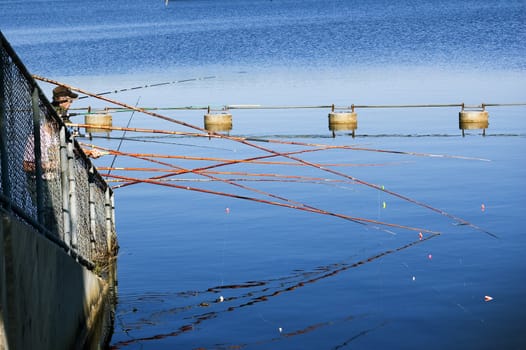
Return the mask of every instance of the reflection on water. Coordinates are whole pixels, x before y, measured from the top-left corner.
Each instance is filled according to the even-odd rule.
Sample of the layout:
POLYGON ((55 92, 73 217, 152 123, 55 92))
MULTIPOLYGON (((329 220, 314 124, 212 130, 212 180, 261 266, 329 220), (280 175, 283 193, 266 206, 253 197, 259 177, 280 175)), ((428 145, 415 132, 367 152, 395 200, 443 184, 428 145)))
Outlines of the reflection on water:
POLYGON ((113 257, 110 261, 99 261, 97 271, 99 275, 107 284, 107 289, 103 289, 104 296, 101 300, 101 305, 96 305, 97 308, 100 307, 95 314, 93 308, 88 315, 87 325, 89 334, 86 334, 86 342, 83 346, 83 349, 89 349, 96 350, 108 348, 114 331, 117 302, 117 267, 113 257))
MULTIPOLYGON (((512 166, 508 157, 521 159, 523 155, 511 151, 502 159, 501 150, 523 147, 523 137, 510 134, 471 138, 467 144, 459 133, 429 134, 416 132, 410 134, 366 135, 357 137, 358 144, 348 145, 352 139, 341 135, 332 149, 302 154, 310 162, 337 169, 354 179, 344 183, 330 182, 339 179, 301 166, 290 167, 280 160, 267 164, 246 164, 213 176, 252 176, 256 174, 295 176, 304 180, 316 178, 315 182, 257 182, 257 188, 332 213, 352 213, 377 220, 435 229, 442 232, 440 239, 429 240, 423 235, 396 230, 394 236, 367 226, 339 224, 332 215, 326 219, 219 199, 195 198, 182 192, 149 193, 155 200, 149 203, 155 213, 150 222, 163 223, 164 230, 152 236, 148 222, 141 228, 128 226, 139 236, 127 238, 142 247, 120 257, 124 275, 140 273, 144 279, 157 282, 146 287, 140 282, 127 281, 127 292, 121 292, 116 331, 112 345, 116 348, 188 346, 206 348, 243 347, 258 348, 267 345, 284 349, 294 344, 304 345, 311 339, 322 340, 334 332, 333 347, 351 343, 381 346, 381 339, 398 339, 397 329, 421 328, 410 321, 412 316, 426 323, 431 311, 440 329, 458 339, 461 335, 446 325, 459 317, 474 335, 483 330, 491 318, 483 304, 484 295, 507 293, 495 285, 498 278, 485 285, 487 272, 517 261, 517 271, 523 269, 516 254, 509 250, 507 233, 518 227, 517 215, 524 205, 516 202, 525 197, 522 191, 511 203, 500 187, 507 183, 521 184, 520 169, 512 166), (495 235, 485 235, 462 219, 459 226, 406 204, 389 194, 395 190, 470 221, 495 235), (383 191, 368 191, 356 180, 362 177, 383 191), (152 259, 163 267, 154 272, 139 265, 152 259), (504 224, 494 220, 505 212, 515 218, 504 224), (496 250, 501 257, 487 265, 485 256, 496 250), (184 210, 173 210, 173 200, 185 203, 184 210), (493 181, 505 168, 507 181, 493 181), (379 166, 349 166, 375 164, 379 166)), ((192 143, 192 154, 241 159, 251 157, 251 152, 231 144, 212 139, 192 143)), ((318 147, 333 140, 330 135, 313 135, 276 134, 275 139, 286 141, 273 147, 283 153, 316 143, 318 147)), ((129 200, 121 210, 133 212, 134 195, 129 191, 121 193, 129 200)), ((218 182, 200 182, 201 187, 216 191, 226 189, 218 182)), ((270 136, 250 135, 251 142, 270 143, 270 136)), ((175 138, 165 147, 185 145, 190 138, 175 138)), ((180 179, 184 189, 195 178, 180 179)), ((524 244, 521 238, 513 233, 513 244, 524 244)), ((470 341, 467 347, 480 347, 481 341, 470 341)), ((494 336, 517 331, 512 331, 494 330, 494 336)), ((417 336, 412 344, 426 342, 417 336)), ((169 142, 169 138, 156 138, 160 141, 169 142)), ((522 302, 510 296, 516 304, 522 302)), ((449 130, 459 127, 453 123, 449 130)))
MULTIPOLYGON (((215 286, 199 291, 189 291, 170 294, 149 294, 137 296, 121 296, 127 305, 133 306, 131 310, 121 310, 117 316, 118 325, 130 339, 124 340, 113 344, 112 348, 117 349, 131 344, 177 336, 197 328, 205 321, 219 317, 224 313, 233 311, 267 301, 284 293, 292 292, 305 286, 336 275, 342 272, 374 261, 390 254, 396 253, 426 241, 438 235, 434 234, 389 250, 384 251, 360 261, 335 263, 324 266, 320 266, 311 271, 296 271, 290 276, 261 281, 250 281, 240 284, 215 286), (160 324, 166 324, 170 327, 174 327, 174 323, 185 322, 191 322, 179 326, 169 333, 157 334, 143 338, 134 338, 133 334, 137 331, 150 327, 158 328, 160 324), (179 303, 183 300, 187 305, 181 305, 167 309, 163 309, 163 305, 169 303, 179 303), (225 298, 222 294, 227 290, 236 290, 225 298)), ((282 329, 278 329, 281 337, 287 337, 302 336, 319 328, 328 326, 343 320, 334 320, 324 323, 312 325, 300 330, 282 333, 282 329)), ((257 345, 273 342, 278 342, 280 337, 269 340, 261 341, 257 345)), ((350 321, 355 317, 347 317, 344 322, 350 321)), ((240 344, 230 344, 229 347, 238 347, 240 344)), ((360 335, 367 333, 373 330, 364 330, 360 335)), ((355 337, 345 341, 346 345, 355 337)), ((248 343, 240 347, 248 346, 248 343)))

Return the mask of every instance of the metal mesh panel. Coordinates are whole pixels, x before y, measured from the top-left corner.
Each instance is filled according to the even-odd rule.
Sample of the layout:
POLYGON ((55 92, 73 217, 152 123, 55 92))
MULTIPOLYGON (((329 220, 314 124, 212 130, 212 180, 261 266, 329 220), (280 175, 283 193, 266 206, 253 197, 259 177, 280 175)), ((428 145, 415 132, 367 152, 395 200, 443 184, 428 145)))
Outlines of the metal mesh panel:
POLYGON ((89 190, 88 165, 81 157, 76 157, 74 168, 76 192, 77 227, 76 228, 79 253, 91 259, 92 242, 90 226, 89 195, 89 190))
POLYGON ((0 32, 0 136, 0 173, 2 177, 0 188, 3 203, 7 202, 15 211, 22 220, 27 220, 37 226, 45 227, 45 232, 64 247, 71 247, 84 259, 91 260, 108 253, 108 235, 114 235, 114 222, 109 230, 106 225, 105 196, 108 186, 96 171, 91 171, 92 165, 65 129, 64 125, 0 32), (69 161, 67 156, 69 147, 69 161))
POLYGON ((1 170, 7 172, 10 182, 9 191, 11 199, 18 206, 23 209, 25 213, 35 220, 37 219, 37 210, 35 202, 31 199, 31 193, 26 173, 23 168, 22 162, 25 150, 28 142, 33 142, 33 117, 32 108, 31 89, 28 83, 25 79, 21 79, 23 75, 6 51, 2 49, 0 52, 3 83, 2 89, 4 98, 3 109, 3 122, 2 122, 4 142, 8 161, 7 168, 1 170))
POLYGON ((90 188, 92 200, 92 204, 94 208, 94 214, 92 217, 93 224, 92 226, 93 234, 95 238, 96 246, 97 251, 106 251, 108 247, 107 246, 106 233, 105 192, 101 190, 104 188, 103 184, 100 178, 93 177, 93 184, 90 188))

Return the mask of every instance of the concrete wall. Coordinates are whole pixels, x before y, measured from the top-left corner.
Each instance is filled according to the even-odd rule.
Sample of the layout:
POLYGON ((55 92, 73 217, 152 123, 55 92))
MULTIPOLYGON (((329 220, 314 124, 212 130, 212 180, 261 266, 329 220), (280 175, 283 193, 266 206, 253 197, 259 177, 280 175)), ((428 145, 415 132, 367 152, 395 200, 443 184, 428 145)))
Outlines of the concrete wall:
MULTIPOLYGON (((51 349, 55 350, 83 348, 91 332, 98 332, 93 329, 101 318, 100 314, 104 311, 109 288, 108 283, 79 264, 56 245, 10 214, 0 213, 0 349, 51 349)), ((88 347, 97 348, 97 345, 88 347)))

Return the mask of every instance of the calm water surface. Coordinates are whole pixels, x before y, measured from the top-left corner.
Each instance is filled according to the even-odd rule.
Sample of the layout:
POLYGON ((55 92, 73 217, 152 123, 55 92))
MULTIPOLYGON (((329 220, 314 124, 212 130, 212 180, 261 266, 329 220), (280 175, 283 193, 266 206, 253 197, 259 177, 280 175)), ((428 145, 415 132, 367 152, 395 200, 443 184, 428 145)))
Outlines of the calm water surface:
MULTIPOLYGON (((142 183, 115 190, 120 253, 118 262, 119 298, 111 347, 118 349, 346 349, 402 348, 525 349, 526 276, 524 213, 526 209, 526 108, 489 107, 490 125, 484 137, 481 130, 467 130, 464 138, 458 124, 458 107, 417 109, 358 109, 358 128, 353 139, 349 130, 332 133, 327 126, 327 109, 233 110, 234 122, 230 135, 280 141, 251 143, 280 152, 295 152, 313 148, 284 142, 355 146, 360 150, 337 148, 294 156, 339 173, 295 163, 281 156, 265 160, 290 164, 236 164, 213 169, 227 173, 213 175, 260 192, 194 174, 182 174, 163 184, 203 189, 245 197, 241 199, 142 183), (260 203, 247 197, 374 221, 406 226, 417 230, 347 220, 340 217, 260 203)), ((214 77, 107 95, 129 104, 149 107, 220 106, 229 104, 312 105, 465 103, 469 104, 526 102, 526 4, 522 1, 312 1, 172 0, 166 8, 163 1, 4 1, 0 3, 0 28, 31 71, 96 93, 191 78, 214 77)), ((224 139, 127 133, 121 145, 122 131, 82 140, 125 152, 242 159, 270 154, 261 149, 224 139)), ((196 131, 138 113, 113 113, 113 125, 183 131, 196 131)), ((167 166, 127 157, 106 156, 95 161, 98 166, 162 168, 167 166)), ((161 110, 164 115, 201 127, 203 111, 161 110)), ((178 167, 197 168, 217 163, 204 160, 159 159, 178 167)), ((151 171, 111 171, 115 175, 143 178, 161 175, 151 171)), ((77 101, 75 107, 103 108, 110 104, 90 98, 77 101)), ((43 91, 50 92, 53 86, 42 84, 43 91)))

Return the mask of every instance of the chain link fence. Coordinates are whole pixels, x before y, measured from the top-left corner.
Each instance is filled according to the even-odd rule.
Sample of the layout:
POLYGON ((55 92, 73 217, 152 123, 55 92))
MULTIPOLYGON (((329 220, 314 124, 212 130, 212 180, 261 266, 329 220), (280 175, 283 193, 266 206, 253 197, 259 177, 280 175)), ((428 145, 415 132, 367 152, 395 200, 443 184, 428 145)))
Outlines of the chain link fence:
POLYGON ((0 190, 2 207, 14 213, 22 220, 38 229, 43 234, 61 246, 69 253, 90 267, 94 267, 98 260, 114 252, 116 245, 113 198, 113 193, 86 156, 13 50, 0 31, 0 171, 1 175, 0 190))

